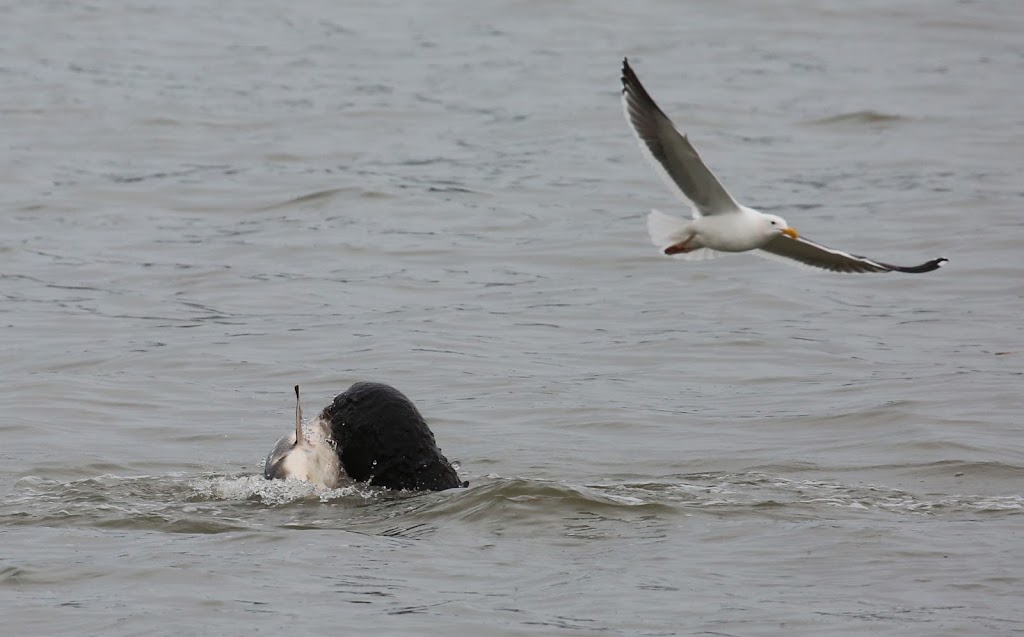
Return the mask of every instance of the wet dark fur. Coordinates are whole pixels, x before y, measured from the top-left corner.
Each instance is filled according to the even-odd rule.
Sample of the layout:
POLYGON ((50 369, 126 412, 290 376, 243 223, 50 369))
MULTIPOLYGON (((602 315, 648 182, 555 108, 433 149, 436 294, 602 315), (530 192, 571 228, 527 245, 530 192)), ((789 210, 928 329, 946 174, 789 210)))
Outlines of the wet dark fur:
POLYGON ((359 382, 335 397, 334 402, 323 410, 322 416, 331 422, 332 435, 340 450, 341 465, 348 476, 354 480, 397 490, 440 490, 465 486, 436 444, 433 434, 412 402, 403 394, 389 385, 370 382, 359 382))

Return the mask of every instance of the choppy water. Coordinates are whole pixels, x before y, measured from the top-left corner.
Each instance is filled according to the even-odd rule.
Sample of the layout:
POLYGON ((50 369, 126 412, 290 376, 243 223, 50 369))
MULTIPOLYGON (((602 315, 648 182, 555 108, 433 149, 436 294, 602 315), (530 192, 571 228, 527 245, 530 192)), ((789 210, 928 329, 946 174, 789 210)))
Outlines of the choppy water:
POLYGON ((1024 91, 1024 15, 1015 2, 716 2, 155 3, 99 1, 0 4, 0 135, 5 153, 0 179, 0 379, 0 601, 10 634, 245 634, 277 631, 427 635, 1003 635, 1024 633, 1022 370, 1024 366, 1024 91), (658 258, 644 236, 645 210, 677 205, 639 153, 619 111, 618 70, 623 54, 736 195, 822 242, 901 264, 947 255, 951 264, 932 275, 829 276, 741 255, 698 265, 658 258), (360 378, 390 382, 414 399, 471 488, 423 495, 387 494, 364 486, 323 493, 258 478, 262 457, 291 424, 291 385, 301 382, 308 413, 360 378))

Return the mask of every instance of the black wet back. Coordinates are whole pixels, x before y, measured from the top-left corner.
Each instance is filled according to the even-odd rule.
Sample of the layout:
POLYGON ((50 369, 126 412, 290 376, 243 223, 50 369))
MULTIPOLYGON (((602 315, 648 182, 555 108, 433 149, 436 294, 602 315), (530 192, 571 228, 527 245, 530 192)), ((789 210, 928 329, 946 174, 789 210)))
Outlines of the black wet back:
POLYGON ((347 475, 352 479, 392 489, 417 490, 440 490, 462 486, 456 473, 437 446, 433 434, 412 402, 398 390, 386 384, 360 381, 335 397, 333 403, 324 409, 323 415, 331 421, 332 435, 339 447, 341 462, 347 475))

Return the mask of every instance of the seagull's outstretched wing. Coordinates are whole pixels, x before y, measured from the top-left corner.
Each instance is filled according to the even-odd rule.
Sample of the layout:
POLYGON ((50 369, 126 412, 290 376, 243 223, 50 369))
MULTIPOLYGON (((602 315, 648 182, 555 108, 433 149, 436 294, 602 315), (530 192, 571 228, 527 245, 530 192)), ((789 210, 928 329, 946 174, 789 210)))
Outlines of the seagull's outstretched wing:
POLYGON ((622 72, 622 96, 625 115, 640 143, 642 151, 651 159, 656 169, 670 186, 691 203, 696 215, 710 215, 737 211, 739 206, 704 163, 685 135, 680 134, 643 87, 636 75, 624 58, 622 72))
POLYGON ((895 271, 909 273, 923 273, 938 269, 948 259, 940 257, 916 266, 900 266, 888 264, 829 248, 800 237, 795 239, 785 235, 780 235, 761 248, 766 256, 784 257, 810 266, 836 272, 851 273, 884 272, 895 271))

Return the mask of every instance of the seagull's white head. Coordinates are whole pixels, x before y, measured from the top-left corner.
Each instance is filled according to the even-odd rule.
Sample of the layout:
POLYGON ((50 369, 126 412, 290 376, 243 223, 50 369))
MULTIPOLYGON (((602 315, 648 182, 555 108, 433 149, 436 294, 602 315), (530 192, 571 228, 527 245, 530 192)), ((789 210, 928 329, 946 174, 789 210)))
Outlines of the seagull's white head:
POLYGON ((792 228, 790 228, 786 221, 780 216, 769 214, 764 214, 765 232, 772 238, 779 234, 785 235, 793 239, 798 238, 798 233, 792 228))

